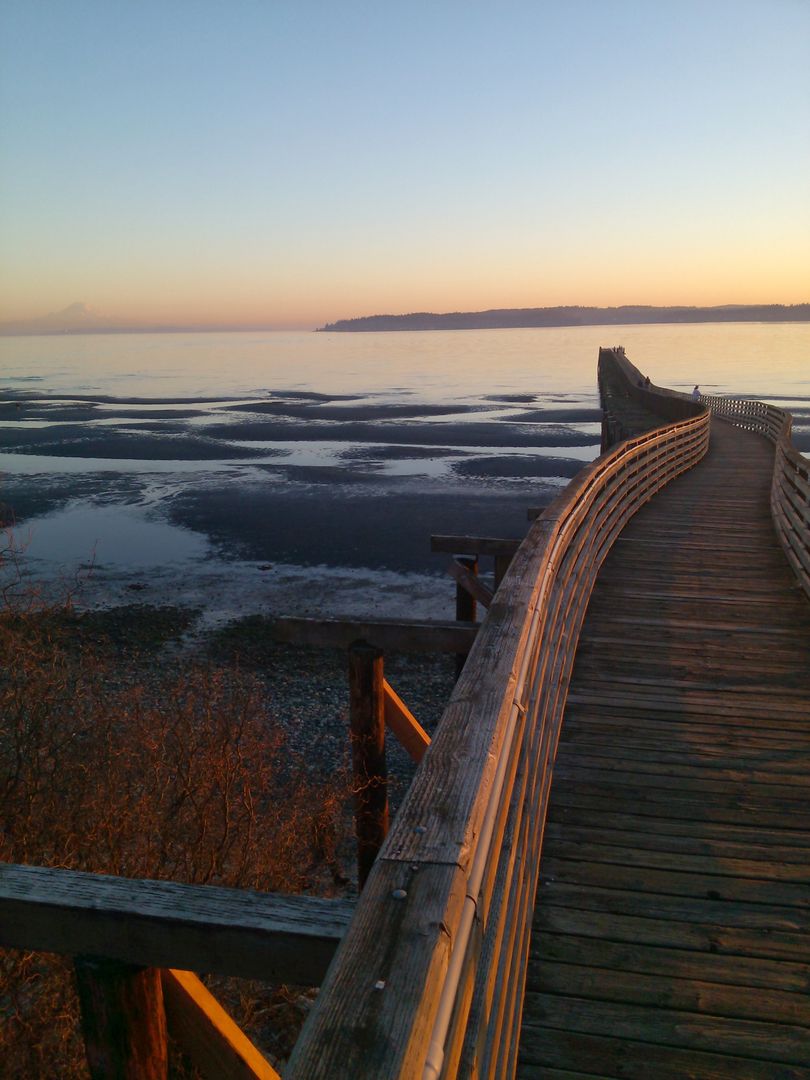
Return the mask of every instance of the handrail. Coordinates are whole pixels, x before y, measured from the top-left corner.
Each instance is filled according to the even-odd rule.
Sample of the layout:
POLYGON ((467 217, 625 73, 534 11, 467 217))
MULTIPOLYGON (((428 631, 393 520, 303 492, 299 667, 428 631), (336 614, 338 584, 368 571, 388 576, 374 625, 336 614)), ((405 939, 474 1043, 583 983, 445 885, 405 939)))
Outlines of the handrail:
POLYGON ((709 411, 681 396, 638 387, 641 376, 621 352, 600 349, 600 370, 645 394, 645 409, 659 403, 673 421, 623 441, 584 469, 534 523, 498 589, 437 732, 369 876, 352 921, 294 1051, 286 1075, 291 1079, 341 1076, 391 1078, 468 1076, 508 1077, 514 1074, 529 936, 552 768, 580 628, 598 569, 627 520, 665 484, 700 460, 708 447, 709 411))
POLYGON ((744 429, 764 436, 775 445, 774 468, 770 503, 775 529, 786 556, 806 595, 810 598, 810 461, 799 452, 792 442, 792 415, 787 411, 759 400, 702 395, 700 401, 710 409, 713 415, 744 429))

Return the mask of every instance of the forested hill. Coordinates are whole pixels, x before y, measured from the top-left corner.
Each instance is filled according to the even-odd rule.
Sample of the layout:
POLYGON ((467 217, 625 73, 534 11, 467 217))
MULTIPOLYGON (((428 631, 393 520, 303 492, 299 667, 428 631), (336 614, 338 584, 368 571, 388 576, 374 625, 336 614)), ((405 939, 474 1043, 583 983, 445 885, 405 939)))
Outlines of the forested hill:
POLYGON ((606 308, 579 306, 507 309, 496 309, 478 312, 431 313, 427 312, 398 315, 377 315, 341 320, 324 326, 319 330, 351 332, 406 330, 473 329, 593 325, 616 325, 660 323, 689 323, 758 321, 771 322, 810 322, 810 303, 793 305, 770 304, 764 305, 728 305, 713 307, 691 307, 683 306, 661 307, 633 305, 606 308))

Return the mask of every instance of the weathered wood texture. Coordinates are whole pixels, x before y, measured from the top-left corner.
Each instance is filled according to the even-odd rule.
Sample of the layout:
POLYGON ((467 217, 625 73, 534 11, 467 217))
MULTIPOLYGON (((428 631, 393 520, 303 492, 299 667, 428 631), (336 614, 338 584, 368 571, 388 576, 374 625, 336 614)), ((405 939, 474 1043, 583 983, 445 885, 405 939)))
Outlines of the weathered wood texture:
POLYGON ((769 508, 774 452, 767 440, 715 420, 709 454, 699 466, 671 484, 630 522, 601 569, 581 634, 554 771, 529 963, 518 1076, 527 1079, 582 1075, 630 1078, 810 1077, 810 769, 810 609, 775 539, 769 508))
POLYGON ((348 648, 355 640, 364 640, 385 652, 452 653, 470 650, 479 626, 473 623, 384 619, 362 620, 297 617, 285 617, 274 618, 269 631, 275 640, 300 645, 319 647, 348 648))
POLYGON ((786 555, 806 594, 810 599, 810 461, 797 451, 791 440, 792 418, 790 413, 769 404, 754 400, 704 396, 700 400, 709 407, 714 415, 721 417, 738 427, 763 435, 775 445, 775 458, 770 491, 771 510, 776 531, 786 555))
POLYGON ((370 874, 355 915, 288 1066, 289 1079, 346 1076, 375 1078, 453 1075, 508 1076, 514 1067, 540 846, 557 737, 581 621, 599 566, 625 524, 659 489, 702 457, 708 442, 708 412, 674 397, 665 407, 681 419, 627 441, 585 468, 531 528, 495 595, 439 728, 370 874))
POLYGON ((138 879, 134 880, 61 869, 0 864, 0 946, 72 955, 87 954, 150 967, 172 967, 310 986, 319 984, 350 919, 354 905, 348 901, 263 893, 256 891, 138 879))

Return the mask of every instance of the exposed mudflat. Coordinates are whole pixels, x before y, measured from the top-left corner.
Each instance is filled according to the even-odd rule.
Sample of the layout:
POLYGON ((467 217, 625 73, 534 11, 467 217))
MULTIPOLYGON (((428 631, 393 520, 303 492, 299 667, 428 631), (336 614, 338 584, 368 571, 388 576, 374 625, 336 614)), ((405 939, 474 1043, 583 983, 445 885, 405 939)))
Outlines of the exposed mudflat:
POLYGON ((341 396, 302 391, 268 392, 254 399, 132 398, 39 395, 28 388, 0 398, 0 469, 3 474, 1 524, 14 527, 15 571, 35 582, 74 592, 80 606, 102 607, 132 600, 194 606, 213 624, 250 613, 311 612, 449 617, 454 585, 444 574, 446 558, 430 554, 429 537, 435 533, 522 537, 527 529, 527 509, 547 504, 574 473, 598 452, 599 413, 576 398, 550 406, 529 393, 460 401, 421 402, 410 392, 341 396))

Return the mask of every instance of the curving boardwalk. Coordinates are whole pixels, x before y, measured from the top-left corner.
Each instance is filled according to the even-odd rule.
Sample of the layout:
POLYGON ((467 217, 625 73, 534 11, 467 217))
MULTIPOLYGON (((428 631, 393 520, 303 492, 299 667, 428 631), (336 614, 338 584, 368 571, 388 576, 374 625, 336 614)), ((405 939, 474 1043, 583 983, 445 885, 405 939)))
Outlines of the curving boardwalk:
POLYGON ((361 834, 365 883, 356 903, 155 881, 133 880, 47 867, 0 866, 0 945, 74 956, 82 998, 84 1037, 94 1077, 166 1078, 167 1030, 201 1071, 220 1080, 279 1080, 278 1074, 228 1017, 194 971, 321 987, 286 1068, 286 1080, 511 1080, 595 1080, 605 1076, 630 1080, 810 1080, 810 465, 791 444, 791 415, 771 404, 739 398, 690 398, 661 387, 648 387, 621 347, 598 352, 604 453, 580 472, 536 520, 517 550, 496 538, 465 539, 514 557, 493 595, 466 571, 460 580, 490 609, 479 627, 372 622, 343 624, 339 632, 352 645, 352 712, 359 792, 383 791, 385 723, 421 764, 386 837, 384 800, 359 799, 358 824, 372 806, 375 828, 361 834), (356 637, 395 632, 400 642, 418 634, 471 651, 432 741, 383 679, 381 638, 371 647, 356 637))
POLYGON ((810 608, 776 541, 768 503, 774 447, 764 438, 715 420, 707 458, 656 496, 627 526, 599 573, 580 640, 555 767, 537 898, 517 1076, 528 1078, 781 1078, 810 1076, 810 608))

